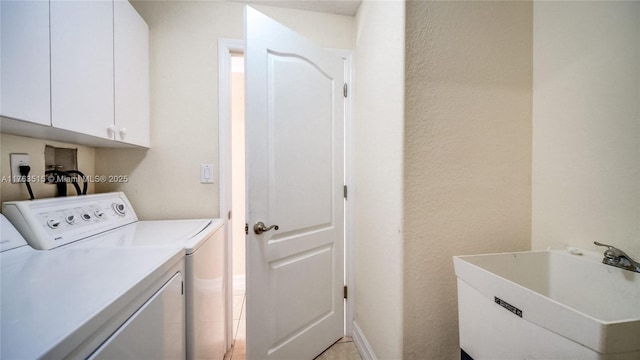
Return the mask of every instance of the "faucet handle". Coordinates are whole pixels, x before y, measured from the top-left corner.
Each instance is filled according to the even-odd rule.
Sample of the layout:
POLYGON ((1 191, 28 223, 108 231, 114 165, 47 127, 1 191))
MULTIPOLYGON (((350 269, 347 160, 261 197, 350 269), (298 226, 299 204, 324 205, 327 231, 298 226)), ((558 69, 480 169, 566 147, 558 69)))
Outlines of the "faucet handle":
POLYGON ((607 250, 605 250, 604 255, 606 258, 613 259, 623 256, 628 257, 623 251, 611 245, 600 243, 596 241, 594 241, 594 245, 600 246, 607 247, 607 250))
POLYGON ((614 246, 605 244, 595 241, 594 240, 594 244, 598 246, 601 246, 606 247, 610 249, 614 248, 614 246))
POLYGON ((604 258, 602 262, 605 264, 640 273, 640 262, 636 262, 631 258, 623 251, 613 246, 604 244, 598 242, 594 242, 595 245, 607 247, 604 253, 604 258))

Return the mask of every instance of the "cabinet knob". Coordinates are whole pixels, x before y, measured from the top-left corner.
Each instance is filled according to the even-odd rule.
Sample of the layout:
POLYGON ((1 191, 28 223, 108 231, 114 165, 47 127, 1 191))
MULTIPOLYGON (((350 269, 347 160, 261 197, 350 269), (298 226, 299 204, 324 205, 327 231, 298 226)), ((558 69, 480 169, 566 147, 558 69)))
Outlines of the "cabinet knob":
POLYGON ((125 127, 121 128, 120 133, 120 134, 123 138, 127 133, 127 128, 123 128, 125 127))
POLYGON ((110 136, 112 136, 116 133, 117 129, 117 127, 116 126, 112 124, 113 125, 109 125, 107 129, 110 136))

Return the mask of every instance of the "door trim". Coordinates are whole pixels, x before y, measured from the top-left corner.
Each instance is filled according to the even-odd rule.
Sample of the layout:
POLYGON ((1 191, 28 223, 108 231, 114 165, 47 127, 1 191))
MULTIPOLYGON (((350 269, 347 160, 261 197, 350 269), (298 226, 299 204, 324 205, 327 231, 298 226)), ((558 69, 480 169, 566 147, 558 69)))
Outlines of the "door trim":
POLYGON ((231 158, 231 53, 244 53, 244 40, 220 38, 218 42, 218 112, 219 172, 219 217, 223 219, 226 225, 225 258, 225 266, 226 276, 225 280, 226 296, 226 350, 230 351, 233 340, 233 279, 232 254, 233 245, 232 230, 229 223, 228 215, 231 210, 232 201, 231 158))
POLYGON ((348 196, 345 205, 345 284, 349 289, 346 303, 345 314, 345 334, 349 336, 353 336, 353 328, 355 296, 355 278, 353 266, 355 257, 353 242, 353 222, 355 190, 353 178, 353 153, 352 148, 353 130, 352 126, 354 90, 354 83, 352 62, 353 58, 353 51, 341 49, 326 49, 336 54, 345 60, 345 80, 348 85, 348 94, 345 103, 344 135, 345 141, 344 151, 345 157, 345 184, 348 188, 348 196))
MULTIPOLYGON (((232 192, 231 167, 231 57, 231 53, 244 53, 244 41, 239 39, 219 38, 218 43, 218 83, 219 129, 218 133, 219 137, 219 216, 227 223, 226 230, 226 259, 227 309, 226 313, 227 325, 227 349, 230 349, 233 340, 232 331, 232 262, 233 256, 232 251, 233 239, 227 215, 231 210, 231 196, 232 192)), ((353 268, 354 259, 353 232, 353 202, 355 191, 353 184, 353 159, 352 142, 353 136, 352 121, 354 84, 353 79, 353 51, 341 49, 326 49, 345 59, 345 80, 348 84, 349 90, 345 105, 345 149, 345 185, 349 187, 349 192, 345 207, 345 280, 349 290, 345 312, 345 335, 352 336, 353 332, 355 285, 355 278, 353 268)))

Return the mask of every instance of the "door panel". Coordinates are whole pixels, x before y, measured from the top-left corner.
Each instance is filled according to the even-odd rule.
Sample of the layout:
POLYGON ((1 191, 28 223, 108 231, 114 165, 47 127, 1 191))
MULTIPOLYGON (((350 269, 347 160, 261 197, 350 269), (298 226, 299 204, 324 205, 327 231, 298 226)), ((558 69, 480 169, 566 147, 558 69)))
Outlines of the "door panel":
MULTIPOLYGON (((269 87, 268 119, 271 132, 267 150, 271 174, 268 178, 269 182, 269 214, 280 221, 282 228, 290 232, 308 231, 321 226, 327 227, 332 223, 333 213, 332 198, 333 156, 331 139, 334 121, 332 111, 333 81, 307 60, 292 56, 268 54, 270 70, 267 82, 269 87), (305 207, 289 206, 298 199, 305 199, 305 207), (295 172, 289 171, 292 167, 297 168, 295 172)), ((273 236, 272 240, 288 236, 287 232, 282 231, 273 236)))
POLYGON ((275 261, 270 264, 270 288, 274 290, 270 298, 275 313, 275 331, 270 342, 275 345, 285 343, 297 334, 330 315, 334 312, 332 300, 333 291, 330 278, 323 275, 332 273, 331 264, 332 250, 330 245, 298 254, 275 261), (280 296, 289 292, 291 287, 306 288, 310 290, 297 297, 286 297, 280 296), (309 289, 308 284, 315 285, 309 289))
POLYGON ((344 100, 342 93, 344 79, 343 60, 326 51, 251 8, 246 9, 246 79, 247 219, 250 230, 247 239, 247 355, 249 359, 312 359, 343 335, 344 312, 342 295, 344 254, 343 142, 344 100), (253 225, 259 221, 280 227, 257 235, 253 230, 253 225))

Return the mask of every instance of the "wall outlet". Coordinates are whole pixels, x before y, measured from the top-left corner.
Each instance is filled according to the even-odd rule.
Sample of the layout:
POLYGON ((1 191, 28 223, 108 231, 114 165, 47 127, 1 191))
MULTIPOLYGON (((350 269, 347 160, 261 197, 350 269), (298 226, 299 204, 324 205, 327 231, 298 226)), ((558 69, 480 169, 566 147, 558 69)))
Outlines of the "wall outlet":
POLYGON ((24 179, 21 179, 21 174, 18 166, 25 165, 30 165, 29 158, 29 154, 19 153, 11 153, 10 156, 11 178, 11 183, 21 183, 25 182, 24 179))

